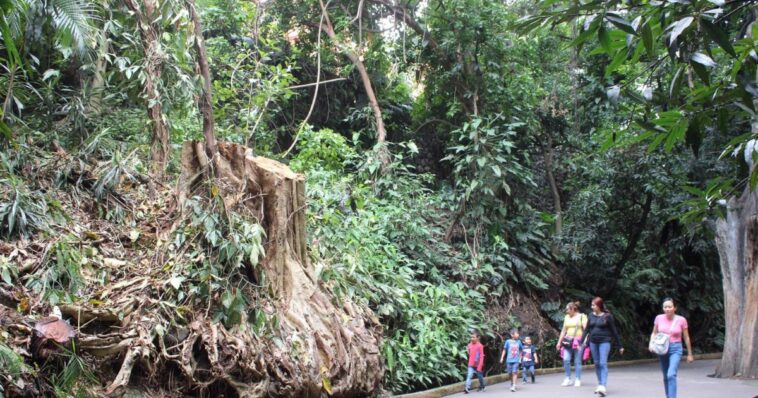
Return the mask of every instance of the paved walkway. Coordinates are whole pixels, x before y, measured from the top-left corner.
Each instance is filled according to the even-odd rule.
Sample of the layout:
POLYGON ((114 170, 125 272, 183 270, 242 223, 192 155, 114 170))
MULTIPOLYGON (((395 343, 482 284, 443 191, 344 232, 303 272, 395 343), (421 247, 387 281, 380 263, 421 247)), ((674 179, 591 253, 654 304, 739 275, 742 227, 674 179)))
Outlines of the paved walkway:
MULTIPOLYGON (((689 364, 683 361, 679 369, 678 378, 678 398, 758 398, 758 381, 749 381, 709 378, 707 374, 712 374, 719 360, 700 360, 689 364)), ((583 369, 583 387, 560 387, 564 377, 563 373, 557 374, 537 375, 536 384, 519 384, 515 393, 509 391, 510 383, 502 383, 488 386, 484 392, 472 392, 466 396, 461 392, 450 397, 469 397, 473 398, 502 397, 524 398, 529 397, 556 398, 593 398, 597 380, 594 369, 583 369)), ((607 398, 665 398, 661 371, 657 362, 648 364, 619 367, 610 367, 609 372, 608 389, 607 398)), ((479 384, 475 380, 471 385, 475 389, 479 384)))

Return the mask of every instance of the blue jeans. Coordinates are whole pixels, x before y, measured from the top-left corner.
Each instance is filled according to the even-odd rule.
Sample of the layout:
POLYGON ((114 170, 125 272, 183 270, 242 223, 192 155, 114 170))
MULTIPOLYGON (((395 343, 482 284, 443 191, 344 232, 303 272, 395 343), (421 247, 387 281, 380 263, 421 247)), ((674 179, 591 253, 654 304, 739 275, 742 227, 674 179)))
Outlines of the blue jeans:
POLYGON ((573 355, 576 376, 575 379, 580 381, 581 377, 582 363, 582 351, 584 351, 577 348, 569 350, 562 348, 563 356, 563 362, 566 378, 570 378, 571 374, 571 359, 573 355))
POLYGON ((467 377, 465 383, 465 389, 470 391, 472 380, 473 375, 476 374, 479 382, 479 388, 482 389, 485 387, 484 380, 482 372, 478 372, 474 367, 468 367, 467 373, 467 377))
POLYGON ((527 380, 527 374, 529 374, 533 376, 535 373, 535 366, 533 362, 527 362, 522 364, 523 368, 522 375, 522 379, 525 383, 527 380))
POLYGON ((667 354, 659 356, 662 371, 664 380, 664 387, 667 398, 676 398, 677 394, 677 385, 676 380, 678 368, 683 352, 682 343, 679 342, 669 344, 669 350, 667 354))
POLYGON ((611 342, 595 343, 590 342, 590 349, 595 366, 595 369, 598 380, 598 385, 607 386, 608 368, 608 359, 611 348, 611 342))

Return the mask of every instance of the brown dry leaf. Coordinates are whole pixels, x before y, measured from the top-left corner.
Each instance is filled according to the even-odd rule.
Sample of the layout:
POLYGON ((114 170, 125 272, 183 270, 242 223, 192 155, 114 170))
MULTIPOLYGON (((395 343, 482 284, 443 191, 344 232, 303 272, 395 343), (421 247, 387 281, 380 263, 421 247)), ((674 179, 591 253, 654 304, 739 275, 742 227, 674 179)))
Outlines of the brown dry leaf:
POLYGON ((122 267, 127 265, 127 261, 111 258, 104 258, 103 261, 103 265, 107 267, 111 267, 115 268, 116 267, 122 267))
POLYGON ((29 297, 24 296, 26 297, 21 298, 21 299, 18 304, 17 307, 18 312, 23 313, 28 313, 30 309, 30 301, 29 297))

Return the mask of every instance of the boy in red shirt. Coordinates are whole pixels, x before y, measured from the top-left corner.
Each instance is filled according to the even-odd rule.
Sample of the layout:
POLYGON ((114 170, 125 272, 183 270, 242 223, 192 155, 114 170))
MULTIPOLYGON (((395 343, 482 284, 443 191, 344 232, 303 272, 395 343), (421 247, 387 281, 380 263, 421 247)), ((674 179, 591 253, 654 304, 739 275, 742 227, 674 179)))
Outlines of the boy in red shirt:
POLYGON ((472 331, 470 338, 470 342, 467 347, 468 355, 468 364, 467 377, 465 382, 464 393, 469 393, 471 389, 471 384, 474 373, 476 373, 479 383, 478 391, 484 391, 485 387, 483 375, 484 355, 484 348, 480 341, 480 334, 476 331, 472 331))

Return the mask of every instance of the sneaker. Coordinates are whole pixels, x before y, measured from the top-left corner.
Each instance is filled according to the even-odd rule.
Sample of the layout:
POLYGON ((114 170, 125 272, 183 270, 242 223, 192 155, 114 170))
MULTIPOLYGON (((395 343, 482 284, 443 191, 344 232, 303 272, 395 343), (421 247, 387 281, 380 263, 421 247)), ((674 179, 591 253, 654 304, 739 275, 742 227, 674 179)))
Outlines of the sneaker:
POLYGON ((523 384, 526 384, 527 382, 527 378, 523 378, 522 381, 523 384))
POLYGON ((471 390, 467 387, 464 387, 464 394, 468 394, 470 391, 471 390))
POLYGON ((513 392, 517 391, 516 390, 516 385, 511 385, 510 391, 513 392))
POLYGON ((563 386, 569 386, 571 385, 571 381, 570 378, 565 378, 562 384, 560 385, 563 386))
POLYGON ((606 390, 605 386, 600 385, 598 389, 598 393, 601 397, 605 397, 606 395, 606 390))
POLYGON ((481 392, 485 391, 485 387, 483 386, 484 387, 479 387, 477 390, 477 392, 481 392))
POLYGON ((580 387, 581 385, 581 381, 578 379, 576 379, 574 383, 574 387, 580 387))

